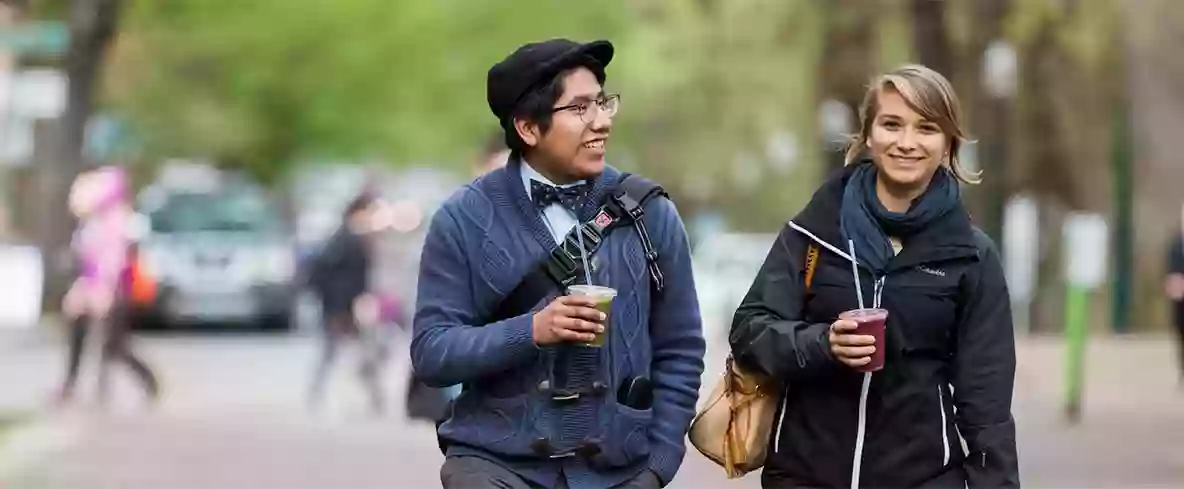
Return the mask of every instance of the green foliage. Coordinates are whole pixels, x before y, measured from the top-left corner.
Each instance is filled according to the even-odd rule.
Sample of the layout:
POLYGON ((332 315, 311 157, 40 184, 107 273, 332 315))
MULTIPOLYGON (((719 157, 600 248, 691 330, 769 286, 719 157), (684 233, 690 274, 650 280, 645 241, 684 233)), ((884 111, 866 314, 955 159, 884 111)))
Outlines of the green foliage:
POLYGON ((918 62, 914 57, 912 29, 914 29, 909 11, 909 5, 907 0, 882 0, 885 4, 884 14, 877 25, 877 43, 879 50, 880 71, 887 71, 907 62, 918 62))
POLYGON ((615 128, 612 163, 656 177, 685 201, 720 204, 753 223, 777 223, 786 210, 803 202, 814 173, 816 126, 814 84, 820 49, 819 7, 812 2, 665 0, 612 0, 578 5, 554 0, 475 1, 343 0, 328 2, 260 0, 216 8, 201 0, 129 2, 106 82, 107 109, 128 120, 143 142, 148 160, 179 156, 208 157, 271 178, 301 160, 377 158, 399 164, 468 165, 472 150, 498 129, 485 101, 486 69, 521 43, 551 37, 613 39, 618 54, 609 70, 608 90, 622 92, 623 108, 615 128), (773 134, 791 134, 797 143, 798 157, 793 170, 772 170, 765 149, 773 134), (760 173, 755 187, 734 191, 733 163, 739 161, 760 173), (699 200, 690 198, 705 181, 710 188, 699 200))
MULTIPOLYGON (((56 19, 58 20, 65 19, 70 0, 32 0, 23 3, 28 7, 28 14, 30 18, 41 20, 56 19)), ((16 3, 21 4, 21 2, 16 3)))
POLYGON ((767 229, 783 221, 787 212, 805 202, 814 180, 816 140, 815 80, 821 46, 818 6, 811 2, 788 2, 773 0, 655 0, 646 3, 628 61, 618 68, 631 96, 618 124, 623 129, 618 137, 638 165, 675 192, 681 206, 688 207, 701 203, 726 211, 740 228, 767 229), (766 154, 770 138, 777 134, 789 135, 796 142, 797 158, 789 167, 778 165, 766 154))
POLYGON ((132 2, 127 10, 121 45, 115 56, 109 88, 111 109, 127 118, 144 138, 148 157, 205 156, 270 176, 302 157, 358 158, 373 156, 396 162, 429 162, 452 161, 497 128, 485 102, 484 85, 486 69, 521 43, 559 35, 581 40, 617 37, 625 23, 621 2, 609 1, 578 7, 559 1, 445 1, 337 0, 333 2, 259 0, 215 7, 202 0, 178 0, 166 2, 132 2))
POLYGON ((1027 0, 1015 3, 1007 25, 1008 35, 1022 45, 1034 42, 1046 28, 1051 31, 1054 41, 1088 71, 1095 73, 1110 68, 1110 61, 1120 48, 1120 33, 1122 15, 1119 4, 1113 0, 1080 0, 1073 2, 1071 9, 1064 1, 1050 0, 1027 0))

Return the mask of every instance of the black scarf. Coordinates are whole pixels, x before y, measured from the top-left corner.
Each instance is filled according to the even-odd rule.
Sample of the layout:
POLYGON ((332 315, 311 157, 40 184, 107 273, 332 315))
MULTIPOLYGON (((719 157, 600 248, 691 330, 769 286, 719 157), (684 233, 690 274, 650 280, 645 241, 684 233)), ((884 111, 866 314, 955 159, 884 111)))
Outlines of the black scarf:
MULTIPOLYGON (((904 214, 888 211, 880 201, 876 192, 877 169, 869 159, 859 164, 850 176, 844 190, 840 216, 841 232, 845 240, 853 240, 859 261, 873 270, 877 276, 882 275, 894 255, 889 236, 904 240, 914 235, 939 218, 958 207, 960 200, 960 186, 945 167, 938 169, 923 194, 912 201, 908 210, 904 214)), ((844 241, 842 250, 847 251, 849 245, 844 241)))

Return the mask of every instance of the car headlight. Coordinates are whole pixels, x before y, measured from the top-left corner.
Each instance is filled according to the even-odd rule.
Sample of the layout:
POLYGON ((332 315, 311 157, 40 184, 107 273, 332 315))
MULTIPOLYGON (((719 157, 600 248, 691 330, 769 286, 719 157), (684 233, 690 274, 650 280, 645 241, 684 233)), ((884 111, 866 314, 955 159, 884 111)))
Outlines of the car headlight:
POLYGON ((261 275, 270 280, 277 281, 285 281, 291 279, 295 273, 295 258, 290 250, 276 250, 265 251, 259 262, 261 275))
POLYGON ((169 263, 169 258, 167 253, 157 249, 151 249, 149 250, 143 250, 139 255, 140 265, 144 267, 146 272, 160 280, 167 279, 170 275, 174 273, 175 266, 169 263))

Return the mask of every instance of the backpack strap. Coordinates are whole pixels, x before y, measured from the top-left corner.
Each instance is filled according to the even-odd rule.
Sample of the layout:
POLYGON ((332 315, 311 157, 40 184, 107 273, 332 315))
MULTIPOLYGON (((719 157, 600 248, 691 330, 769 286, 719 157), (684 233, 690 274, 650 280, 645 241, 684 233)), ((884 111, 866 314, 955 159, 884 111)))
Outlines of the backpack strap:
POLYGON ((652 181, 633 174, 625 173, 610 201, 611 206, 616 207, 616 213, 621 219, 631 221, 638 233, 643 249, 655 291, 660 294, 664 291, 665 284, 664 277, 658 264, 658 253, 653 245, 643 220, 645 205, 654 198, 659 197, 669 198, 668 193, 659 185, 652 181))
POLYGON ((579 280, 583 275, 581 255, 593 256, 603 241, 613 230, 626 224, 632 224, 638 231, 655 289, 660 292, 664 287, 664 280, 656 261, 659 254, 655 250, 641 218, 644 214, 644 206, 655 197, 667 195, 655 182, 626 173, 592 219, 573 228, 555 248, 537 264, 497 306, 486 322, 494 322, 522 314, 556 289, 563 289, 579 280))

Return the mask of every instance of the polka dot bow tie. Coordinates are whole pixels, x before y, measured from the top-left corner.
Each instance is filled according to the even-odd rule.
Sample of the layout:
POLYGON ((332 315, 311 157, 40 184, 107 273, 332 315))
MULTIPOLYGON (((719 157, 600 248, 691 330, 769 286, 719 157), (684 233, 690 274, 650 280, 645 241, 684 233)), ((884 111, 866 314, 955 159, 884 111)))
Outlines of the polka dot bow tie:
POLYGON ((588 192, 588 185, 584 184, 566 187, 558 187, 533 180, 531 180, 531 198, 535 205, 541 210, 553 204, 557 203, 574 212, 580 205, 588 192))

